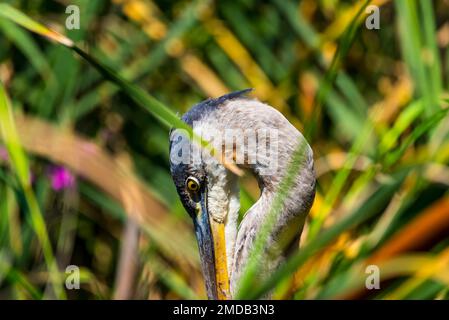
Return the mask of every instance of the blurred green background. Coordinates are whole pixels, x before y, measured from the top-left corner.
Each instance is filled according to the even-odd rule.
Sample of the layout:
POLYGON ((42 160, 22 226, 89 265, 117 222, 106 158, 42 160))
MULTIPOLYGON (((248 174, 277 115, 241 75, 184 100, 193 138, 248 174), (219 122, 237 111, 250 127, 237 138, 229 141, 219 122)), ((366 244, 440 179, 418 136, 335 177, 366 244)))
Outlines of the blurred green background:
MULTIPOLYGON (((449 297, 449 149, 447 108, 449 96, 449 0, 379 0, 375 1, 311 0, 160 1, 144 0, 35 0, 31 1, 1 1, 73 40, 82 50, 145 91, 179 116, 200 100, 249 87, 255 88, 252 95, 280 110, 306 136, 314 151, 318 182, 316 199, 301 241, 306 248, 295 261, 273 277, 274 299, 354 298, 395 299, 444 299, 449 297), (382 279, 381 290, 365 290, 366 265, 377 264, 382 279), (366 5, 377 5, 380 11, 380 29, 366 29, 366 5), (69 4, 80 8, 80 30, 65 28, 69 4)), ((190 219, 182 207, 168 171, 168 127, 135 100, 123 86, 113 84, 71 49, 32 33, 14 23, 8 6, 0 6, 0 79, 3 84, 0 107, 1 140, 0 145, 0 299, 196 299, 206 297, 190 219), (80 290, 67 290, 65 268, 71 264, 80 267, 80 290)), ((241 179, 241 210, 243 214, 257 199, 258 189, 255 179, 247 175, 241 179)))

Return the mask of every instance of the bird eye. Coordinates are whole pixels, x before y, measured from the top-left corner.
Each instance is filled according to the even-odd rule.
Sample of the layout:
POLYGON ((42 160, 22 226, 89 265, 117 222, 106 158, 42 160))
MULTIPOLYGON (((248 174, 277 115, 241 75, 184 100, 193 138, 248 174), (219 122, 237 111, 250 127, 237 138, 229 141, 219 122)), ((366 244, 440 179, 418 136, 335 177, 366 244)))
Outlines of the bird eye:
POLYGON ((188 177, 186 181, 186 186, 188 190, 192 192, 196 192, 199 191, 200 187, 199 181, 196 178, 192 177, 188 177))

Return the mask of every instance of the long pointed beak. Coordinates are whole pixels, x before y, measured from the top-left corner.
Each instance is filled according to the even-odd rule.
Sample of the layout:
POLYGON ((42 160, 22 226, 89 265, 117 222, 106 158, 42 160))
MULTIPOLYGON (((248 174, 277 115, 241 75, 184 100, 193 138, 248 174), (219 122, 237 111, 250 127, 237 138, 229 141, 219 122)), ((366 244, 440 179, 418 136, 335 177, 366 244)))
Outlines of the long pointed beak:
POLYGON ((209 299, 220 300, 230 299, 229 280, 227 267, 226 246, 225 238, 224 223, 215 221, 208 213, 207 208, 207 192, 203 192, 199 203, 196 209, 196 215, 193 219, 199 250, 202 269, 205 281, 207 294, 209 299))

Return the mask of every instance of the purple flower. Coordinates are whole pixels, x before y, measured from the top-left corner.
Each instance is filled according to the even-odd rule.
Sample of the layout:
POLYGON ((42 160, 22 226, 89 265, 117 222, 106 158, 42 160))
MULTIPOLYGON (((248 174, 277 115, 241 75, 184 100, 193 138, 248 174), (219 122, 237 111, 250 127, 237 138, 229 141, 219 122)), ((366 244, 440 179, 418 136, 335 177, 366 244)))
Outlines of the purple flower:
POLYGON ((75 184, 75 178, 73 174, 66 168, 62 166, 55 166, 50 169, 50 175, 49 173, 52 188, 56 191, 60 191, 64 189, 73 187, 75 184))
POLYGON ((7 161, 9 160, 9 157, 7 149, 3 146, 0 146, 0 159, 6 162, 7 161))

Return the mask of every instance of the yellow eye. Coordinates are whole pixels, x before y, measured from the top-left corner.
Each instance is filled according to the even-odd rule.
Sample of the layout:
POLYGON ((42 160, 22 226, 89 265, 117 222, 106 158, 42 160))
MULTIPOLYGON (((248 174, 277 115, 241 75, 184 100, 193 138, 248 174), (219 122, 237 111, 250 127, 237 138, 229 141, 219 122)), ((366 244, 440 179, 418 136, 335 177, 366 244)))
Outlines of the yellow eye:
POLYGON ((192 192, 196 192, 199 191, 200 187, 199 181, 196 178, 192 177, 188 177, 186 181, 186 186, 188 190, 192 192))

